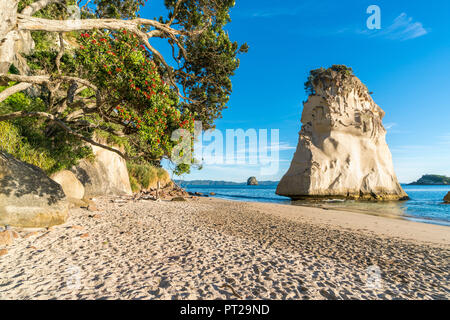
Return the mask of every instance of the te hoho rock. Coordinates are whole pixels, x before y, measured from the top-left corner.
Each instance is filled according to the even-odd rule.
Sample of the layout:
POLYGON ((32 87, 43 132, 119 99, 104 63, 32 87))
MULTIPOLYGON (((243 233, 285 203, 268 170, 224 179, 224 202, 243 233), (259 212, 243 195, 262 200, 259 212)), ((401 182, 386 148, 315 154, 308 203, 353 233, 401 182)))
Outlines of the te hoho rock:
POLYGON ((297 148, 289 169, 279 183, 276 193, 294 200, 307 199, 340 198, 363 200, 404 200, 408 197, 398 182, 394 170, 391 153, 385 139, 386 131, 382 123, 385 113, 373 100, 366 86, 348 69, 344 71, 331 68, 310 74, 315 76, 309 79, 312 93, 304 104, 301 121, 302 125, 297 148))

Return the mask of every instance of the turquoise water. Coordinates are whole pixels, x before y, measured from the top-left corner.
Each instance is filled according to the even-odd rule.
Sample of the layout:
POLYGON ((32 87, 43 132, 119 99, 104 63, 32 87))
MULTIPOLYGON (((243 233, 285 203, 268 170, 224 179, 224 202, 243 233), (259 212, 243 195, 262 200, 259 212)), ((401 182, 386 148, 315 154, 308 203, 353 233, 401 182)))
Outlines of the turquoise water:
MULTIPOLYGON (((300 205, 317 206, 364 213, 380 215, 442 225, 450 226, 450 205, 443 204, 443 198, 450 190, 450 186, 415 186, 403 185, 404 190, 407 192, 411 200, 399 202, 388 202, 384 203, 374 202, 341 201, 337 200, 326 201, 315 204, 304 202, 296 202, 291 204, 300 205)), ((215 197, 241 201, 268 202, 290 204, 291 202, 289 198, 279 196, 275 194, 276 185, 266 186, 254 186, 239 185, 235 186, 186 186, 187 191, 204 193, 208 194, 212 192, 216 193, 215 197)))

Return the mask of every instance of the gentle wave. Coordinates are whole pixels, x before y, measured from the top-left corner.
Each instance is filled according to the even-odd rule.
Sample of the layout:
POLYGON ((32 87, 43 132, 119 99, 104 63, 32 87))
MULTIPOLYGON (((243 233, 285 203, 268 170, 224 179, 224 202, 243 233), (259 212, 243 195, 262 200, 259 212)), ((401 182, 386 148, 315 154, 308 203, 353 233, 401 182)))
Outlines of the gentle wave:
MULTIPOLYGON (((373 214, 400 217, 405 219, 435 224, 441 225, 450 226, 450 205, 444 204, 443 199, 447 192, 450 192, 450 186, 413 186, 403 185, 404 190, 407 192, 411 200, 399 202, 387 202, 389 203, 377 202, 372 203, 368 202, 347 201, 339 199, 324 201, 319 205, 331 208, 345 210, 352 210, 368 214, 373 214)), ((240 185, 238 186, 187 186, 186 189, 191 192, 216 193, 215 197, 233 200, 249 201, 253 202, 290 203, 290 199, 276 195, 276 185, 272 186, 252 186, 240 185)), ((313 204, 305 202, 305 205, 311 206, 313 204)))

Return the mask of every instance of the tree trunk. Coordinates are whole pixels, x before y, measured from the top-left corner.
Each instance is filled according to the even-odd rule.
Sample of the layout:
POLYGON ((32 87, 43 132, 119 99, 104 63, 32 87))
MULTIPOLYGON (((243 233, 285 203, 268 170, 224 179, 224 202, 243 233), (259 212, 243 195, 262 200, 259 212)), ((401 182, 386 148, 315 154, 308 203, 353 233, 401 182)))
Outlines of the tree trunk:
POLYGON ((17 12, 18 0, 0 0, 0 73, 7 73, 11 64, 13 63, 15 55, 15 50, 16 42, 19 37, 17 29, 17 12))

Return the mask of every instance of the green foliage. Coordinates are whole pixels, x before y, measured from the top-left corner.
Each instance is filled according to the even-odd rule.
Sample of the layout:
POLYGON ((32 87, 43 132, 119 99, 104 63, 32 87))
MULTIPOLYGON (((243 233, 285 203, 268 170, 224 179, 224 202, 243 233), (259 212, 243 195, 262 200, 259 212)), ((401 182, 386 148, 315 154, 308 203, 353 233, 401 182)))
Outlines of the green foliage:
POLYGON ((137 17, 139 9, 148 1, 146 0, 95 0, 94 3, 95 7, 92 11, 95 16, 101 18, 114 18, 118 19, 121 18, 128 19, 137 17))
POLYGON ((311 70, 307 81, 304 85, 306 93, 310 95, 314 95, 315 93, 314 86, 319 80, 330 76, 333 72, 344 78, 347 78, 353 76, 353 69, 344 65, 331 65, 333 66, 327 69, 322 67, 317 69, 311 70))
POLYGON ((47 150, 43 149, 39 150, 28 143, 26 139, 22 137, 18 128, 8 122, 0 122, 0 149, 12 155, 16 158, 22 161, 36 166, 41 168, 48 173, 52 172, 52 169, 55 165, 55 159, 51 156, 47 150))
POLYGON ((162 168, 149 165, 138 164, 134 163, 127 163, 127 166, 130 179, 130 182, 133 192, 137 192, 143 189, 149 189, 152 187, 156 186, 158 181, 166 182, 170 180, 170 177, 166 170, 162 168))
MULTIPOLYGON (((174 19, 175 23, 189 30, 207 29, 198 36, 184 38, 182 42, 186 53, 186 58, 182 55, 178 56, 182 68, 175 70, 176 78, 179 85, 183 87, 185 93, 192 99, 198 101, 190 103, 190 108, 197 113, 196 119, 202 121, 205 130, 214 126, 214 121, 221 116, 222 110, 226 108, 232 89, 231 78, 241 63, 237 56, 248 51, 247 43, 239 46, 237 42, 232 42, 224 28, 231 21, 229 11, 235 4, 234 0, 189 0, 183 1, 174 19)), ((169 10, 173 10, 177 0, 166 0, 165 4, 169 10)))
MULTIPOLYGON (((91 149, 84 145, 80 140, 69 134, 65 131, 54 127, 46 120, 34 118, 20 118, 13 121, 1 121, 2 131, 0 148, 11 154, 21 160, 35 165, 41 168, 49 174, 64 169, 69 168, 77 163, 78 160, 91 155, 91 149)), ((18 111, 46 111, 46 105, 42 99, 38 97, 34 98, 27 96, 25 93, 21 92, 11 96, 0 104, 0 114, 5 114, 18 111)), ((6 88, 0 87, 0 92, 6 88)))
MULTIPOLYGON (((100 88, 101 109, 85 114, 65 123, 77 132, 88 138, 93 138, 94 134, 105 139, 109 143, 122 145, 128 156, 141 165, 159 165, 160 159, 169 157, 176 143, 170 139, 173 132, 181 128, 192 134, 194 119, 202 121, 205 129, 212 127, 228 102, 232 90, 231 77, 239 66, 238 54, 247 52, 248 48, 246 44, 239 46, 236 42, 232 42, 224 28, 231 21, 229 11, 234 5, 234 0, 184 0, 178 8, 174 16, 176 0, 166 0, 165 4, 170 13, 167 17, 159 17, 159 21, 166 24, 170 19, 173 27, 180 30, 194 31, 205 30, 199 35, 184 37, 176 34, 175 39, 167 38, 168 43, 174 46, 173 57, 177 63, 171 70, 175 77, 176 84, 189 99, 181 102, 173 86, 166 84, 168 72, 161 62, 148 52, 135 37, 125 32, 107 32, 101 29, 89 35, 77 32, 65 33, 66 51, 61 60, 61 75, 86 79, 100 88), (175 41, 182 45, 183 50, 178 50, 175 41)), ((19 131, 20 135, 34 148, 45 150, 58 162, 49 171, 56 170, 56 166, 67 167, 76 162, 79 158, 90 154, 82 142, 63 131, 47 120, 27 118, 11 122, 19 131)), ((0 105, 0 113, 23 110, 48 112, 65 121, 68 116, 97 102, 95 92, 86 88, 72 101, 64 102, 60 95, 57 99, 47 87, 35 87, 24 94, 16 94, 0 105)), ((55 62, 58 54, 57 33, 32 32, 36 50, 26 58, 33 74, 47 74, 56 76, 59 72, 55 62)), ((138 16, 139 10, 147 0, 93 0, 82 12, 82 19, 99 18, 131 19, 138 16)), ((65 6, 77 4, 82 7, 87 1, 66 0, 59 3, 54 3, 37 12, 35 16, 58 20, 67 19, 68 14, 65 6)), ((189 172, 190 164, 182 164, 174 169, 179 174, 189 172)), ((35 1, 33 0, 20 0, 19 11, 35 1)), ((70 83, 59 86, 59 94, 71 90, 70 83)), ((191 146, 194 141, 187 141, 191 146)))
POLYGON ((139 145, 139 149, 147 150, 143 158, 149 160, 159 160, 165 156, 170 156, 173 148, 177 142, 171 140, 171 133, 178 129, 183 129, 192 134, 194 127, 194 116, 189 110, 179 103, 177 96, 171 88, 161 79, 157 65, 135 36, 125 31, 105 33, 82 33, 80 37, 80 48, 76 55, 76 63, 82 68, 79 76, 87 78, 101 90, 106 103, 112 107, 109 117, 113 122, 124 125, 128 140, 132 139, 135 145, 139 145))

